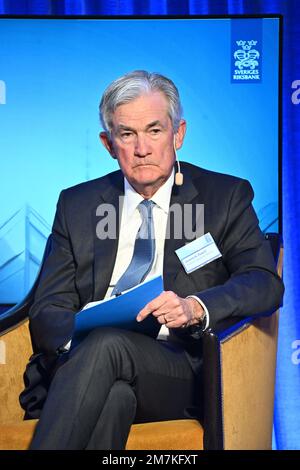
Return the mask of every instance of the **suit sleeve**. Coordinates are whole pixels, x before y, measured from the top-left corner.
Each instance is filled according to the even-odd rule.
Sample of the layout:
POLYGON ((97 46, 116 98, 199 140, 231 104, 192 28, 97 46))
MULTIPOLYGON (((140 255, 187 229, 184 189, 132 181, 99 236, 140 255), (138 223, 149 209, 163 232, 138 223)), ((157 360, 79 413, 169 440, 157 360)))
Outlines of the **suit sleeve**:
POLYGON ((273 310, 281 305, 283 293, 283 284, 276 271, 273 255, 269 243, 264 237, 258 225, 257 217, 252 206, 253 192, 250 184, 244 180, 240 180, 232 194, 226 220, 219 244, 225 265, 229 273, 229 278, 223 285, 219 285, 197 293, 198 297, 205 303, 210 315, 210 327, 214 327, 217 322, 231 316, 248 316, 273 310))
POLYGON ((74 326, 74 313, 78 311, 80 307, 80 302, 78 293, 75 284, 75 264, 64 211, 64 192, 62 192, 58 201, 57 208, 52 230, 52 240, 51 251, 43 266, 41 277, 36 293, 34 303, 29 313, 30 323, 30 328, 34 350, 48 354, 54 354, 58 348, 64 345, 71 339, 74 326))

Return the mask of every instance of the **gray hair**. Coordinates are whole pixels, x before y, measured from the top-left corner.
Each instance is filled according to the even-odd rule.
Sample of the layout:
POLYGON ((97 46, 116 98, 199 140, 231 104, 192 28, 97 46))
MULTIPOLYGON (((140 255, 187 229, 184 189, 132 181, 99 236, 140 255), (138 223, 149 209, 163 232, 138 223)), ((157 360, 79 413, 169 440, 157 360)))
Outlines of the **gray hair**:
POLYGON ((106 89, 102 97, 99 108, 100 114, 100 120, 105 131, 110 133, 112 129, 112 116, 118 106, 129 102, 145 94, 156 91, 162 92, 168 100, 168 114, 171 120, 174 131, 178 130, 182 114, 182 109, 178 89, 172 81, 166 77, 157 73, 152 73, 142 70, 138 70, 126 74, 112 82, 106 89))

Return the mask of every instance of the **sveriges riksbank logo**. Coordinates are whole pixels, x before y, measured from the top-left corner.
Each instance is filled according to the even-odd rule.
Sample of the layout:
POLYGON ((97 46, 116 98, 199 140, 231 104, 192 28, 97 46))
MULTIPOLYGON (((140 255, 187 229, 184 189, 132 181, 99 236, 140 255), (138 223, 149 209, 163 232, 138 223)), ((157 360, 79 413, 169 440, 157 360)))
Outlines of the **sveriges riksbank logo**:
POLYGON ((243 39, 235 41, 236 49, 233 53, 234 64, 234 68, 232 77, 233 81, 261 81, 260 62, 261 55, 258 49, 258 40, 241 40, 243 39))

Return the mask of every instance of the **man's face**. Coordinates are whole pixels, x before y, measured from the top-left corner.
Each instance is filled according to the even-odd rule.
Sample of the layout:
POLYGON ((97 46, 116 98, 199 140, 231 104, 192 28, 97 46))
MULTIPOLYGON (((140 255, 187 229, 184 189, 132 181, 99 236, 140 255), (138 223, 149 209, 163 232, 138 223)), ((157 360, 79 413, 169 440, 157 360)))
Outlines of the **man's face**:
MULTIPOLYGON (((105 132, 100 134, 101 141, 113 157, 117 159, 122 172, 133 187, 141 194, 151 197, 163 183, 167 180, 171 173, 175 159, 174 148, 174 133, 170 117, 168 115, 168 103, 166 97, 160 92, 155 92, 143 95, 128 103, 118 106, 111 120, 113 125, 110 140, 105 132)), ((186 126, 183 119, 175 136, 175 142, 176 148, 180 148, 183 142, 186 126)))

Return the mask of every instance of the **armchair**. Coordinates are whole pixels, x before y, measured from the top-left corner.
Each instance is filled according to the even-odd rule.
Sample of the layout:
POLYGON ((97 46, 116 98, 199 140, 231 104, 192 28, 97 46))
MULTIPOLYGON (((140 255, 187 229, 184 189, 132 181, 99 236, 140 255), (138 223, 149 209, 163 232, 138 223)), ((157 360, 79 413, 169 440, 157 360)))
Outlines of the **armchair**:
MULTIPOLYGON (((204 333, 203 342, 204 379, 203 387, 205 406, 203 424, 191 419, 139 424, 134 424, 131 428, 126 450, 168 450, 271 449, 278 325, 278 311, 266 315, 244 318, 230 318, 218 325, 214 330, 210 329, 204 333)), ((28 448, 33 435, 37 420, 23 420, 24 413, 19 404, 19 395, 23 387, 23 372, 32 352, 32 348, 28 324, 28 313, 33 301, 34 293, 39 281, 39 274, 32 288, 23 301, 0 316, 0 450, 19 450, 28 448)), ((266 238, 270 241, 279 274, 281 275, 283 250, 280 235, 267 233, 266 238)), ((49 237, 46 247, 42 263, 49 253, 51 240, 49 237)))

